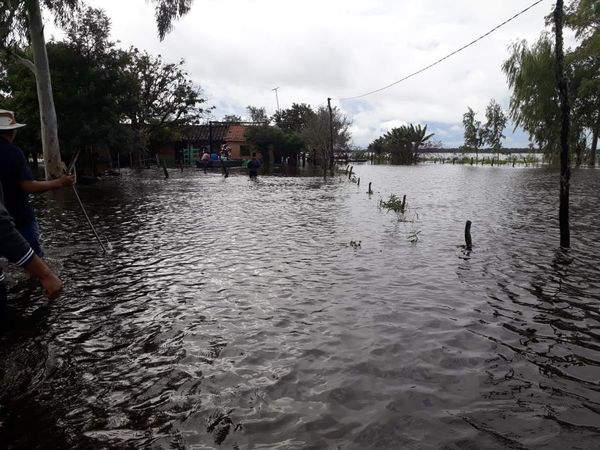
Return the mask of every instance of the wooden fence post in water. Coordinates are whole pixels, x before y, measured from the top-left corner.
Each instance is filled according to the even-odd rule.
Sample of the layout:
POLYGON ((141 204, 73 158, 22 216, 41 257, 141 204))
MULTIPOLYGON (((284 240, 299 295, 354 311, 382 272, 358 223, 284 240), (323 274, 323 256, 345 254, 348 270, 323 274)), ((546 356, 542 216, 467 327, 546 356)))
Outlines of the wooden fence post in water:
POLYGON ((357 181, 357 186, 360 186, 360 176, 357 181))
POLYGON ((402 205, 402 210, 404 211, 406 203, 406 195, 403 196, 402 205))
POLYGON ((466 249, 471 251, 472 247, 472 241, 470 232, 471 226, 471 221, 467 220, 466 222, 465 231, 465 235, 466 249))
POLYGON ((368 191, 367 193, 370 195, 374 193, 373 192, 371 188, 371 184, 373 183, 369 182, 368 191))
POLYGON ((348 173, 348 178, 351 179, 352 174, 353 170, 353 166, 350 166, 349 175, 348 173))

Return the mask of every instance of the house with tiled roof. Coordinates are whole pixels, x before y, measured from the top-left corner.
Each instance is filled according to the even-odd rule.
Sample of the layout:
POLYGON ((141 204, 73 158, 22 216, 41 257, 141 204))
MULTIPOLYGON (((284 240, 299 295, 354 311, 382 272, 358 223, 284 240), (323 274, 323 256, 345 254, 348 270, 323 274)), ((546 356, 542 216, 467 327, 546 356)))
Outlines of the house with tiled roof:
POLYGON ((246 143, 244 135, 246 127, 258 125, 252 122, 209 122, 208 124, 202 125, 192 125, 185 127, 180 130, 180 140, 171 144, 162 146, 158 151, 159 158, 168 164, 172 164, 181 161, 185 164, 192 164, 199 159, 204 149, 210 152, 218 152, 225 144, 231 151, 231 158, 237 160, 250 159, 250 146, 246 143))

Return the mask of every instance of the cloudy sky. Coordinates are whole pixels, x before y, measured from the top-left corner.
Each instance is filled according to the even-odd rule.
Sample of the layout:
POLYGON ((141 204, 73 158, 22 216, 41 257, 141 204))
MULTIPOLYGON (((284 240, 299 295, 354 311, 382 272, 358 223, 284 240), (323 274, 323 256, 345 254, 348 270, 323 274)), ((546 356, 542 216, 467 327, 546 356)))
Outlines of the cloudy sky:
MULTIPOLYGON (((285 108, 298 101, 316 106, 326 104, 327 97, 332 97, 352 121, 353 140, 356 145, 364 146, 392 127, 407 123, 424 123, 446 147, 462 145, 462 115, 470 105, 482 119, 487 103, 494 97, 506 110, 510 93, 500 65, 508 56, 508 46, 517 39, 535 40, 544 28, 544 17, 551 12, 554 1, 546 0, 478 43, 428 71, 382 92, 355 100, 339 100, 345 97, 356 96, 391 83, 431 63, 476 38, 533 3, 533 0, 306 0, 299 2, 280 0, 195 0, 190 13, 176 23, 173 31, 161 42, 157 37, 152 5, 144 0, 87 0, 88 5, 105 9, 112 22, 112 37, 126 47, 133 45, 174 62, 183 58, 194 81, 202 87, 209 103, 215 106, 214 118, 219 119, 226 114, 244 115, 246 105, 263 106, 272 114, 277 108, 273 88, 278 87, 280 108, 285 108)), ((512 127, 506 131, 505 147, 527 146, 527 137, 521 132, 512 133, 512 127)))

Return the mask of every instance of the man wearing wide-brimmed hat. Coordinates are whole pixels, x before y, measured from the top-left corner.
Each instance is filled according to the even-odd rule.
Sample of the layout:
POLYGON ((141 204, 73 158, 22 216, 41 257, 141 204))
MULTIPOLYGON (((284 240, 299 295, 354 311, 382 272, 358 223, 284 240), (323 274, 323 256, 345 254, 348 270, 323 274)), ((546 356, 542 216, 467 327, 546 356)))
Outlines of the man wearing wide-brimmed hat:
MULTIPOLYGON (((14 219, 4 205, 4 196, 3 189, 5 176, 8 184, 12 179, 20 178, 11 176, 10 170, 15 167, 6 164, 16 159, 19 164, 22 163, 16 151, 23 155, 20 149, 12 144, 17 129, 25 125, 17 123, 11 111, 0 110, 0 171, 2 175, 0 186, 0 255, 5 257, 15 264, 22 267, 41 282, 46 296, 52 299, 58 297, 62 289, 62 282, 36 254, 30 245, 15 227, 14 219)), ((0 328, 5 317, 4 310, 6 306, 6 287, 4 281, 4 275, 0 269, 0 328)), ((18 169, 26 173, 31 177, 25 162, 25 168, 18 169)), ((24 201, 28 204, 27 196, 25 194, 24 201)), ((34 222, 36 217, 31 212, 34 222)))
POLYGON ((39 256, 44 255, 39 240, 38 227, 34 212, 28 198, 30 193, 38 193, 53 190, 72 185, 74 181, 74 176, 64 176, 55 180, 43 181, 38 181, 34 179, 24 154, 22 150, 14 144, 17 130, 26 125, 17 122, 12 111, 0 109, 0 180, 4 193, 4 204, 15 223, 16 228, 29 243, 34 252, 39 256))

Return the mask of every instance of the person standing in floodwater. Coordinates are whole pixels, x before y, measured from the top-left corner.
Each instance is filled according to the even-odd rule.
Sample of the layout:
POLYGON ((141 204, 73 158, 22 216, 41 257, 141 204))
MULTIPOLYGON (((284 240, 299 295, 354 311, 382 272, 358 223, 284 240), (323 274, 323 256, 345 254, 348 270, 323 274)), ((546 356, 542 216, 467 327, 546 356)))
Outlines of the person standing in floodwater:
POLYGON ((0 180, 4 193, 4 205, 14 221, 16 228, 29 244, 35 253, 41 257, 43 253, 39 240, 38 224, 32 207, 29 201, 29 194, 46 192, 74 185, 75 179, 73 175, 66 175, 56 179, 45 181, 38 181, 34 179, 23 152, 14 142, 16 138, 17 130, 26 124, 16 123, 14 112, 0 109, 0 180))
POLYGON ((260 161, 256 159, 256 152, 252 153, 252 159, 247 163, 247 167, 249 171, 249 177, 252 179, 256 179, 258 174, 258 169, 259 169, 261 165, 260 161))
POLYGON ((210 154, 207 152, 209 151, 205 149, 201 158, 201 163, 205 174, 207 173, 207 169, 209 164, 210 164, 210 154))

